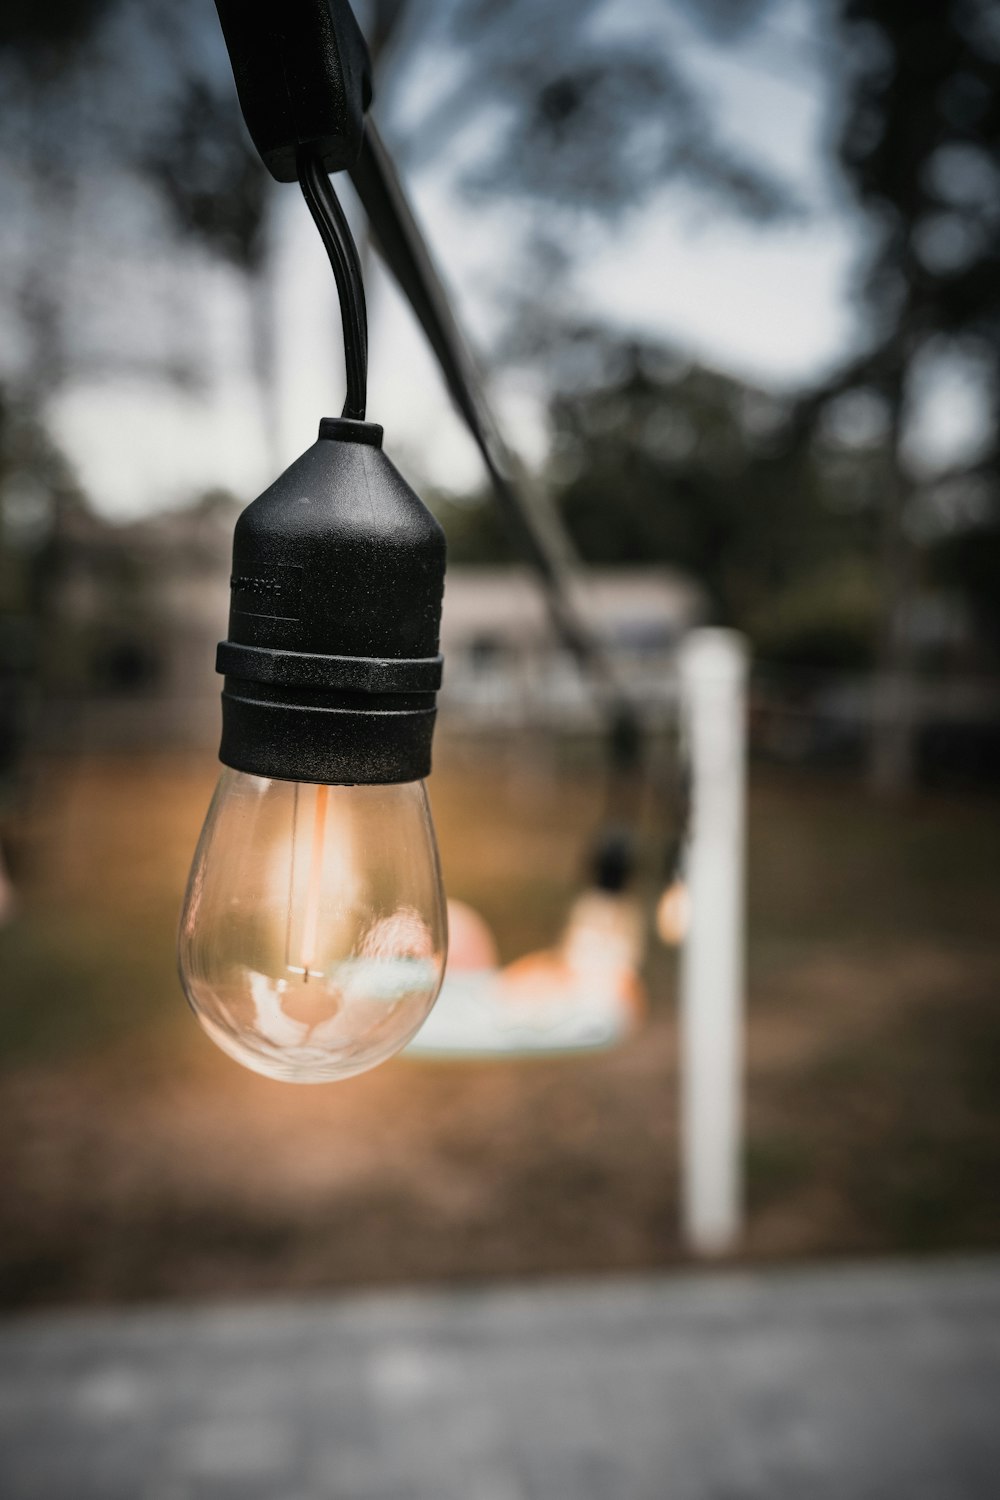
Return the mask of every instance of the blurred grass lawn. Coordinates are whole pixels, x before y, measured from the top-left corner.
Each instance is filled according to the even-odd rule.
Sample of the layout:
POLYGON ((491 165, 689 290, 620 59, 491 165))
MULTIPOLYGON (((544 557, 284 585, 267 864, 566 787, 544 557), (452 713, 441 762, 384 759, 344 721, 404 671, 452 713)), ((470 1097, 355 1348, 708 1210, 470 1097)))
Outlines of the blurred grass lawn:
MULTIPOLYGON (((35 767, 28 811, 6 821, 21 905, 0 937, 1 1299, 6 1303, 194 1295, 402 1280, 651 1267, 678 1260, 674 960, 660 948, 650 955, 651 1021, 628 1045, 600 1056, 503 1063, 399 1062, 332 1089, 302 1089, 253 1078, 217 1054, 189 1017, 174 974, 174 926, 188 863, 217 771, 209 757, 78 757, 35 767)), ((755 772, 751 792, 747 1255, 753 1258, 962 1248, 1000 1244, 1000 842, 995 801, 923 796, 903 809, 874 806, 856 787, 799 773, 755 772)), ((496 928, 505 959, 551 941, 574 890, 598 806, 596 781, 585 768, 476 758, 447 745, 431 787, 449 891, 479 907, 496 928)))

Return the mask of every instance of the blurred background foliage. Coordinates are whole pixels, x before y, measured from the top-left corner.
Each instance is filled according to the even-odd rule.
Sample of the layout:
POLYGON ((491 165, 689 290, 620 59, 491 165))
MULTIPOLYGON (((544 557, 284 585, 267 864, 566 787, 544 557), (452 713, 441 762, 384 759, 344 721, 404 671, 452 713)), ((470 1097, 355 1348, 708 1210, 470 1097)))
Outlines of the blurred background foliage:
MULTIPOLYGON (((755 653, 752 728, 756 755, 795 765, 755 771, 751 801, 750 1252, 765 1255, 995 1243, 998 1079, 995 804, 1000 611, 1000 24, 992 0, 827 0, 808 14, 791 0, 374 0, 359 9, 373 52, 378 120, 406 175, 434 174, 433 205, 462 205, 427 226, 446 269, 459 233, 498 213, 504 253, 473 329, 490 377, 530 398, 541 434, 531 465, 586 564, 626 570, 664 564, 698 585, 708 619, 746 631, 755 653), (841 212, 860 227, 851 294, 856 330, 838 360, 779 387, 698 356, 661 326, 600 311, 585 294, 587 267, 616 268, 645 214, 672 213, 769 235, 810 221, 809 196, 719 110, 714 72, 754 40, 766 68, 820 70, 832 100, 821 146, 841 212), (927 457, 928 391, 954 371, 977 420, 960 460, 927 457), (652 22, 664 14, 703 49, 666 46, 652 22), (883 807, 857 795, 860 762, 883 807)), ((166 557, 183 583, 171 618, 195 617, 197 580, 213 590, 244 480, 189 482, 170 514, 110 519, 71 458, 59 405, 82 382, 144 394, 156 383, 207 405, 219 359, 216 317, 246 318, 244 404, 262 433, 261 482, 280 465, 281 196, 245 136, 213 7, 204 0, 10 0, 1 13, 0 299, 6 334, 0 370, 0 840, 15 874, 16 919, 3 929, 2 1094, 15 1129, 0 1166, 10 1216, 6 1298, 128 1295, 414 1274, 645 1265, 674 1253, 662 1172, 676 1149, 664 1080, 676 1074, 673 1016, 661 1002, 638 1043, 575 1071, 461 1068, 447 1081, 427 1064, 352 1084, 344 1102, 284 1101, 263 1121, 253 1083, 230 1075, 185 1031, 171 963, 173 912, 213 772, 206 759, 109 756, 87 744, 78 707, 87 696, 154 695, 168 671, 146 649, 161 628, 166 557), (103 604, 85 626, 65 605, 97 591, 103 604)), ((595 769, 575 748, 501 743, 480 760, 445 744, 434 791, 449 884, 497 925, 506 958, 547 939, 580 881, 581 835, 602 795, 595 769)), ((434 482, 423 489, 446 527, 452 564, 494 567, 520 560, 485 489, 434 482)), ((651 961, 653 999, 673 983, 668 956, 651 961)), ((752 265, 738 290, 749 317, 756 297, 752 265)), ((124 444, 135 408, 114 417, 124 444)))
MULTIPOLYGON (((510 271, 502 318, 487 352, 495 370, 520 370, 548 407, 549 448, 543 473, 581 555, 591 563, 669 562, 690 572, 707 590, 715 618, 746 630, 765 658, 827 668, 874 664, 896 677, 918 670, 919 645, 907 622, 920 595, 943 589, 965 601, 978 645, 969 666, 993 665, 996 636, 998 306, 999 45, 991 6, 966 0, 926 6, 844 0, 830 14, 841 91, 830 140, 844 187, 868 222, 867 249, 857 272, 857 295, 865 309, 866 345, 816 387, 777 396, 693 363, 682 351, 586 316, 574 304, 573 262, 621 232, 634 208, 676 184, 699 195, 708 210, 769 223, 805 212, 793 189, 716 124, 702 83, 678 56, 644 45, 642 7, 587 5, 383 0, 367 10, 385 130, 400 137, 404 170, 440 158, 456 194, 509 203, 510 271), (956 352, 974 367, 990 413, 974 460, 957 469, 925 473, 906 448, 928 369, 956 352), (437 87, 414 87, 437 64, 437 87)), ((213 15, 199 3, 105 3, 7 7, 0 32, 7 148, 30 229, 31 256, 17 283, 1 286, 21 354, 4 376, 2 437, 4 618, 30 634, 43 609, 50 543, 60 506, 88 503, 60 462, 45 418, 54 394, 81 367, 150 362, 181 386, 203 382, 197 338, 93 348, 81 331, 68 227, 94 172, 122 172, 138 198, 154 199, 178 240, 239 270, 250 286, 252 361, 266 414, 274 366, 274 313, 268 288, 272 191, 243 130, 213 15)), ((510 551, 483 496, 441 497, 455 561, 494 561, 510 551)), ((775 21, 772 5, 682 6, 686 18, 721 47, 775 21)), ((872 748, 883 782, 904 785, 911 778, 904 713, 872 748)))

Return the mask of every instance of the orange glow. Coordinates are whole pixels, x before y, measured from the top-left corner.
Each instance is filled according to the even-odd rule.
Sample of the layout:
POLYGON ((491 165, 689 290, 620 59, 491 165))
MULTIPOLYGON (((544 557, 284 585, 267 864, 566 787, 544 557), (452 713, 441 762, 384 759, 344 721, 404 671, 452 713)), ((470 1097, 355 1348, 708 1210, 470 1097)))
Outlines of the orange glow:
POLYGON ((678 878, 662 892, 656 910, 656 930, 661 941, 668 946, 679 946, 686 936, 689 918, 689 897, 685 883, 678 878))
POLYGON ((499 960, 496 942, 488 925, 481 915, 466 903, 451 898, 447 904, 449 936, 448 968, 450 972, 491 970, 498 966, 499 960))

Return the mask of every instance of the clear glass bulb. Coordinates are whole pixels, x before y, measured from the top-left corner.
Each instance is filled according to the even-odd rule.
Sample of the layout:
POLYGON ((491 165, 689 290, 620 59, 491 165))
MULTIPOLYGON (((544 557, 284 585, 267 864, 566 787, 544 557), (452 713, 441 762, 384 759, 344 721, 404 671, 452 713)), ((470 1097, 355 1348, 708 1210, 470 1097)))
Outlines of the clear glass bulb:
POLYGON ((325 786, 266 779, 224 768, 194 858, 180 923, 179 966, 184 991, 202 1027, 225 1052, 251 1070, 285 1081, 319 1082, 345 1078, 376 1066, 400 1050, 417 1031, 433 1005, 442 980, 446 951, 446 918, 436 843, 424 784, 325 786))

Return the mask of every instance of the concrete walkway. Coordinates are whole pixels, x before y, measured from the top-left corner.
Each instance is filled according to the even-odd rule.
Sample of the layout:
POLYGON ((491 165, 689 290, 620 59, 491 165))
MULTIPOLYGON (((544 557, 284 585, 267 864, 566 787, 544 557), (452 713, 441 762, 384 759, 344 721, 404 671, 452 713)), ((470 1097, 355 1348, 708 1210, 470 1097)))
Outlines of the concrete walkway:
POLYGON ((295 1303, 31 1317, 0 1325, 0 1494, 7 1500, 332 1500, 766 1500, 992 1500, 1000 1494, 1000 1260, 740 1275, 696 1276, 434 1294, 406 1294, 295 1303))

